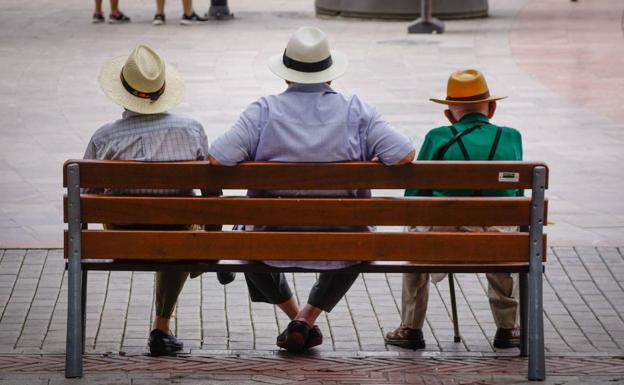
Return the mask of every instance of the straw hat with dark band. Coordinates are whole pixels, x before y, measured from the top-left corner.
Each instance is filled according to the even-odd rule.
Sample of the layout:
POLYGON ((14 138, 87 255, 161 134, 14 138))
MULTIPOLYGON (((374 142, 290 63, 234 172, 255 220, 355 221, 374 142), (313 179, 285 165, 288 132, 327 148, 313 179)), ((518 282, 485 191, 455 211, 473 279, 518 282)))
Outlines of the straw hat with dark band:
POLYGON ((346 55, 339 51, 329 49, 329 44, 326 35, 320 29, 313 27, 300 27, 290 39, 284 52, 270 58, 268 64, 271 71, 280 78, 296 83, 305 84, 323 83, 336 79, 344 74, 348 66, 348 61, 346 55))
POLYGON ((100 73, 99 80, 102 90, 112 101, 128 110, 143 114, 152 114, 164 112, 180 103, 184 93, 184 84, 178 71, 172 66, 165 63, 155 51, 145 45, 138 45, 129 56, 121 56, 113 58, 104 64, 100 73))
POLYGON ((433 98, 429 100, 437 103, 449 105, 454 104, 468 104, 494 101, 506 98, 506 96, 491 96, 489 90, 487 83, 484 76, 479 70, 472 69, 462 70, 452 73, 448 80, 447 87, 447 95, 446 99, 437 99, 433 98))

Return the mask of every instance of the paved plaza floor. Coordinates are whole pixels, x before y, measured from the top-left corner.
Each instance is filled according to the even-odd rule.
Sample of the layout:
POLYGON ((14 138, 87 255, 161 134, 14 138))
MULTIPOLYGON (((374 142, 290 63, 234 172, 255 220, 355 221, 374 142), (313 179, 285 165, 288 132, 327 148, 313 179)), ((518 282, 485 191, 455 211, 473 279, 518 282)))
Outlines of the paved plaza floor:
MULTIPOLYGON (((152 312, 153 274, 141 272, 90 272, 88 282, 85 381, 104 383, 176 383, 175 375, 191 383, 263 383, 262 376, 272 377, 266 383, 361 383, 382 384, 391 383, 462 384, 519 383, 525 380, 527 360, 517 357, 519 349, 495 350, 491 344, 495 329, 486 295, 487 283, 484 276, 471 274, 456 275, 461 342, 454 343, 447 280, 432 287, 424 332, 428 348, 418 352, 384 345, 383 334, 399 325, 401 278, 399 274, 363 274, 336 308, 317 321, 324 335, 324 344, 303 356, 284 355, 275 345, 275 337, 288 323, 286 317, 271 305, 250 302, 243 277, 239 275, 233 283, 222 287, 212 272, 187 282, 180 298, 172 329, 184 341, 185 349, 181 357, 162 359, 147 357, 146 341, 152 312), (115 377, 111 373, 130 373, 115 377)), ((548 360, 549 383, 624 383, 624 249, 612 247, 556 247, 549 250, 544 286, 545 342, 548 360)), ((0 385, 32 380, 34 371, 42 383, 58 383, 63 365, 67 302, 66 281, 61 250, 13 250, 0 250, 0 385)), ((314 274, 297 274, 287 276, 299 301, 304 301, 314 280, 314 274)))
MULTIPOLYGON (((301 25, 316 25, 327 32, 334 47, 349 54, 350 70, 332 85, 341 92, 360 95, 420 146, 428 129, 444 123, 442 109, 427 99, 444 95, 447 76, 455 69, 473 67, 483 70, 494 93, 510 96, 500 103, 495 121, 522 131, 526 160, 545 161, 550 165, 549 252, 545 276, 545 321, 549 384, 624 384, 624 203, 622 199, 624 150, 624 3, 620 0, 490 0, 490 18, 448 21, 446 34, 429 36, 407 35, 405 22, 316 18, 312 0, 229 0, 236 19, 190 27, 177 25, 182 5, 176 0, 167 2, 167 25, 152 27, 154 0, 121 1, 121 9, 134 20, 126 25, 91 24, 92 3, 76 0, 0 1, 0 385, 86 383, 109 384, 339 384, 516 384, 525 382, 527 360, 517 357, 518 350, 496 351, 490 343, 495 329, 485 294, 485 277, 471 274, 457 276, 461 343, 453 343, 447 280, 432 289, 425 331, 427 350, 415 352, 384 346, 382 335, 399 324, 400 275, 364 274, 332 313, 320 319, 326 342, 307 357, 294 357, 276 352, 275 337, 287 322, 272 306, 250 303, 242 276, 226 287, 219 285, 214 274, 206 274, 186 284, 175 316, 174 329, 187 346, 181 358, 156 359, 145 356, 152 309, 153 274, 149 273, 95 272, 89 275, 86 376, 82 381, 62 379, 67 292, 62 255, 62 207, 61 166, 66 159, 81 157, 90 136, 100 125, 120 117, 121 109, 104 97, 96 80, 101 64, 112 56, 126 54, 138 43, 149 44, 180 69, 186 83, 186 98, 175 111, 195 115, 204 125, 209 141, 229 127, 246 105, 264 94, 281 92, 285 85, 266 68, 267 57, 282 51, 290 34, 301 25)), ((288 276, 302 302, 314 278, 313 274, 296 274, 288 276)), ((194 1, 198 12, 208 9, 208 0, 194 1)))
MULTIPOLYGON (((559 244, 594 244, 618 246, 624 244, 624 201, 620 197, 624 184, 621 164, 624 159, 624 92, 624 50, 622 30, 623 3, 619 0, 491 0, 490 18, 447 22, 447 33, 435 36, 407 35, 405 22, 315 18, 312 0, 236 0, 231 3, 236 19, 188 28, 177 25, 180 3, 172 0, 167 6, 169 23, 159 28, 151 25, 153 0, 122 1, 122 9, 134 19, 127 25, 90 24, 90 6, 79 0, 26 2, 19 0, 3 0, 0 4, 0 197, 0 247, 61 247, 62 209, 61 165, 69 158, 80 158, 92 133, 101 125, 119 117, 122 109, 105 98, 96 80, 102 63, 113 56, 126 54, 139 43, 149 44, 180 69, 187 86, 186 99, 175 111, 196 115, 202 122, 211 141, 232 124, 245 106, 264 94, 281 92, 285 85, 266 68, 267 57, 282 51, 290 34, 301 25, 315 25, 326 31, 334 48, 347 52, 351 63, 347 74, 333 83, 337 91, 356 94, 376 106, 386 119, 411 137, 418 148, 429 129, 444 123, 441 107, 428 101, 429 97, 444 96, 447 76, 458 68, 477 67, 486 73, 492 92, 510 97, 500 102, 495 122, 517 128, 523 133, 525 159, 545 161, 550 165, 550 240, 559 244)), ((208 8, 207 0, 195 2, 198 11, 208 8)))

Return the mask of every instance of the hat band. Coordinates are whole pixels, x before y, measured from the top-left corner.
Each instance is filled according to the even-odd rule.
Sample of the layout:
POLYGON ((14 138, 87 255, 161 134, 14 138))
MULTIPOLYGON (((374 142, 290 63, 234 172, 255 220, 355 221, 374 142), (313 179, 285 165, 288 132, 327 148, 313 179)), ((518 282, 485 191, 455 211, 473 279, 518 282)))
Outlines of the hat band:
POLYGON ((477 95, 465 97, 453 97, 447 96, 446 100, 451 101, 476 101, 486 99, 490 97, 490 93, 491 92, 487 91, 483 93, 478 95, 477 95))
POLYGON ((329 68, 333 63, 331 55, 322 61, 316 62, 311 63, 298 61, 291 58, 286 55, 286 51, 284 51, 283 60, 283 64, 288 68, 292 69, 296 71, 310 73, 323 71, 329 68))
POLYGON ((139 91, 133 88, 125 79, 122 71, 120 75, 121 82, 124 87, 128 92, 134 96, 144 99, 148 99, 153 102, 159 99, 160 96, 164 93, 165 87, 165 82, 162 86, 158 91, 148 93, 139 91))

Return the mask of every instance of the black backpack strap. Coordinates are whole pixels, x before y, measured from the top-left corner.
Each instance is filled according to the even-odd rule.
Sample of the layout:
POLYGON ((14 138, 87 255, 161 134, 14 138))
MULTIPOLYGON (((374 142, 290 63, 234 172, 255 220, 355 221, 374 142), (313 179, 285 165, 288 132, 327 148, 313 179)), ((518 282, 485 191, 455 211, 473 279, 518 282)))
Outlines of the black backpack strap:
POLYGON ((488 157, 488 161, 490 161, 494 159, 500 139, 502 131, 502 127, 497 127, 496 135, 495 136, 490 152, 488 157))

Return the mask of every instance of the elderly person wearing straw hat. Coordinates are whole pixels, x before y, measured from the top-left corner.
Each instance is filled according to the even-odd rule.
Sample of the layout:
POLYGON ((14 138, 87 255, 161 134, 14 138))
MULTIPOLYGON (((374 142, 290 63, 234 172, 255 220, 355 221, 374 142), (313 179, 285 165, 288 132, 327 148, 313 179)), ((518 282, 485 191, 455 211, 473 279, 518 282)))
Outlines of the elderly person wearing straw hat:
MULTIPOLYGON (((130 54, 113 58, 103 65, 99 78, 102 90, 115 103, 124 108, 122 118, 101 127, 93 135, 87 147, 84 159, 159 161, 205 160, 208 154, 208 142, 201 123, 190 117, 165 112, 180 103, 184 94, 184 83, 177 70, 163 61, 159 55, 147 46, 139 45, 130 54)), ((180 292, 189 274, 194 278, 200 274, 174 271, 156 272, 155 281, 155 317, 149 339, 149 347, 152 355, 171 355, 183 348, 183 344, 172 335, 169 329, 169 321, 174 309, 180 292)), ((117 190, 113 191, 87 191, 93 193, 105 193, 125 195, 192 195, 194 191, 148 190, 117 190)), ((135 225, 107 224, 106 228, 138 229, 148 227, 135 225)), ((218 279, 225 284, 233 279, 233 275, 221 274, 218 279)), ((200 226, 166 226, 167 229, 187 229, 200 226)))
MULTIPOLYGON (((520 133, 515 129, 492 124, 490 120, 494 115, 497 106, 496 101, 505 98, 490 95, 485 78, 480 71, 472 69, 453 72, 448 80, 446 99, 429 99, 449 107, 443 112, 452 125, 435 128, 427 133, 417 160, 501 160, 515 161, 522 160, 522 145, 520 133)), ((430 275, 425 273, 411 273, 403 275, 401 326, 385 335, 386 344, 416 349, 421 349, 426 347, 422 332, 428 301, 428 287, 430 275)), ((520 340, 519 330, 517 326, 518 310, 518 274, 498 273, 487 273, 489 302, 497 329, 492 345, 497 348, 509 348, 519 346, 520 340)), ((483 191, 434 190, 436 191, 407 190, 405 196, 522 196, 522 190, 483 191)), ((479 227, 470 226, 454 227, 429 227, 417 226, 407 229, 411 231, 479 231, 500 232, 516 231, 515 227, 503 226, 479 227)), ((430 279, 435 282, 444 279, 444 275, 432 274, 430 279)))
MULTIPOLYGON (((233 166, 241 161, 319 162, 363 161, 377 158, 387 166, 412 162, 415 151, 409 139, 391 127, 372 107, 355 96, 344 96, 330 87, 331 81, 344 74, 347 68, 347 58, 342 52, 330 50, 326 35, 319 29, 312 27, 301 27, 291 37, 284 52, 270 58, 268 66, 273 73, 286 81, 288 88, 281 94, 263 97, 248 106, 233 127, 214 141, 210 149, 210 162, 233 166)), ((283 273, 252 273, 246 275, 252 301, 278 305, 291 320, 287 328, 277 337, 277 345, 290 351, 299 352, 322 343, 322 334, 314 322, 323 311, 330 312, 356 280, 357 274, 338 271, 322 272, 311 290, 306 304, 301 308, 293 295, 283 273)), ((333 196, 356 197, 370 196, 370 191, 343 190, 339 191, 248 191, 249 196, 268 194, 280 196, 333 196)), ((286 261, 265 261, 270 265, 280 267, 293 266, 325 270, 336 270, 354 264, 349 262, 331 261, 318 262, 286 261)), ((302 230, 302 227, 271 226, 254 226, 252 230, 302 230)), ((367 228, 336 227, 310 229, 326 231, 367 231, 367 228)))

